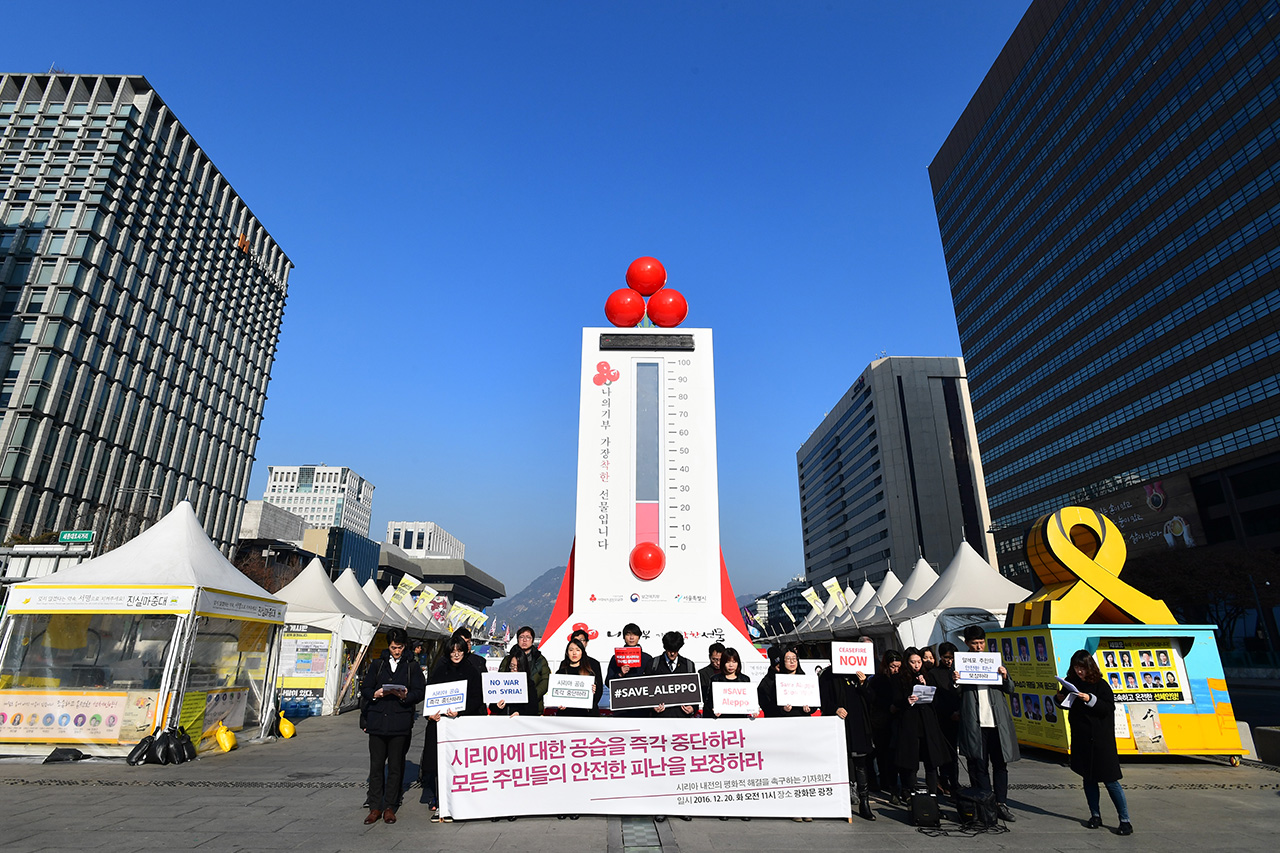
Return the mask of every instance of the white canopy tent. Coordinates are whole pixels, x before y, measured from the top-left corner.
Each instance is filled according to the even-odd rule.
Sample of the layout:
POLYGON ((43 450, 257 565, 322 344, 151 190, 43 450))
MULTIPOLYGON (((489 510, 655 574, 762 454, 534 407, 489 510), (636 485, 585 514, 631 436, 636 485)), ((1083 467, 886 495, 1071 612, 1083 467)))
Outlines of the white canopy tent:
POLYGON ((833 635, 837 637, 846 636, 856 636, 861 634, 860 623, 856 622, 856 617, 860 610, 873 600, 877 590, 865 578, 862 587, 855 595, 852 591, 852 586, 847 592, 850 604, 848 609, 836 622, 834 626, 833 635))
POLYGON ((907 609, 910 604, 920 599, 938 579, 938 575, 924 558, 919 558, 912 571, 900 589, 891 600, 886 603, 885 609, 889 616, 893 618, 895 622, 899 621, 899 615, 907 609))
POLYGON ((893 572, 889 571, 882 580, 879 588, 873 592, 871 599, 854 616, 864 632, 880 629, 880 634, 890 629, 890 620, 884 605, 888 604, 902 587, 902 583, 893 572))
MULTIPOLYGON (((48 721, 37 738, 46 752, 50 743, 94 744, 99 754, 120 754, 155 729, 182 724, 195 742, 209 746, 217 723, 266 735, 275 706, 276 636, 285 616, 285 604, 237 570, 208 539, 189 503, 183 501, 146 531, 116 549, 77 566, 14 586, 0 633, 0 702, 48 721)), ((0 738, 12 745, 32 741, 30 734, 0 738)))
POLYGON ((903 645, 930 645, 948 640, 963 648, 961 633, 968 624, 980 624, 988 627, 1001 625, 1010 603, 1023 601, 1032 593, 1003 576, 980 556, 967 542, 962 542, 952 560, 929 590, 898 616, 898 633, 903 645))
POLYGON ((278 592, 277 596, 288 604, 278 683, 281 693, 281 706, 292 716, 308 712, 312 704, 318 702, 320 714, 334 714, 337 696, 347 669, 346 661, 354 658, 358 647, 372 640, 375 624, 340 593, 328 577, 328 573, 317 557, 296 578, 278 592))
POLYGON ((348 568, 342 572, 334 583, 335 589, 351 604, 362 613, 363 618, 372 622, 375 626, 380 624, 384 618, 384 603, 380 598, 375 602, 365 591, 356 578, 352 569, 348 568))

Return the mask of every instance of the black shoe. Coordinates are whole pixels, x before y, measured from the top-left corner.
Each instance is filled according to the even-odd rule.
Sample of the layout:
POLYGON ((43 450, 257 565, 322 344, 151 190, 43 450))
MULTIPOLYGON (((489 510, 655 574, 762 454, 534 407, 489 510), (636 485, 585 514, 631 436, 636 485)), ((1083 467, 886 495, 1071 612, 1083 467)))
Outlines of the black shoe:
POLYGON ((876 817, 870 806, 868 797, 864 795, 859 800, 859 816, 870 821, 875 821, 876 817))
POLYGON ((693 817, 685 815, 681 815, 679 816, 680 820, 688 822, 692 821, 693 817))
POLYGON ((1085 824, 1085 827, 1089 829, 1098 829, 1101 825, 1101 819, 1099 815, 1092 815, 1085 824))
POLYGON ((1006 803, 997 803, 997 811, 1000 818, 1007 822, 1016 822, 1016 819, 1006 803))
POLYGON ((658 823, 665 822, 668 818, 664 815, 658 815, 654 817, 654 821, 658 823))
POLYGON ((1115 833, 1122 836, 1128 836, 1133 834, 1133 828, 1130 822, 1126 821, 1121 821, 1115 833))

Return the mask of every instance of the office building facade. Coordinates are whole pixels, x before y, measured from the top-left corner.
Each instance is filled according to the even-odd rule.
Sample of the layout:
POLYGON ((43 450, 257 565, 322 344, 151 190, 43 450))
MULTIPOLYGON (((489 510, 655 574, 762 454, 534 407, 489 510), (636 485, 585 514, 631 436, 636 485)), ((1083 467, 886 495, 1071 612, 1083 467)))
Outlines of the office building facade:
POLYGON ((816 586, 835 576, 843 586, 859 587, 865 578, 877 583, 891 567, 903 580, 921 556, 935 565, 946 565, 964 539, 989 560, 992 550, 982 473, 962 361, 956 358, 892 357, 875 360, 828 413, 797 454, 807 584, 816 586))
POLYGON ((406 522, 394 521, 387 524, 387 541, 401 548, 409 557, 444 556, 462 559, 465 555, 465 545, 442 528, 432 522, 406 522))
POLYGON ((1132 552, 1228 541, 1280 547, 1280 168, 1280 5, 1274 2, 1103 2, 1035 0, 929 167, 935 203, 982 452, 1001 569, 1015 578, 1025 572, 1025 532, 1038 516, 1079 503, 1105 511, 1120 525, 1132 552))
POLYGON ((309 529, 336 527, 349 530, 367 539, 369 532, 374 486, 349 468, 322 465, 269 466, 267 486, 263 498, 264 502, 278 506, 302 517, 309 529))
POLYGON ((36 537, 66 529, 93 530, 99 547, 111 547, 188 498, 211 539, 227 553, 237 535, 287 293, 291 262, 144 77, 0 73, 0 414, 0 537, 36 537))

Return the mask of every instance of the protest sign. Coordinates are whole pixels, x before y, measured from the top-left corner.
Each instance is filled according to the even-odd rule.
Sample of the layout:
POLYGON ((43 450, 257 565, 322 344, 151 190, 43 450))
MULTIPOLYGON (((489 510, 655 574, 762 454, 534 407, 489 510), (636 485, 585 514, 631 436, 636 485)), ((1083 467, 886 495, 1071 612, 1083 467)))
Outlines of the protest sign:
POLYGON ((544 706, 550 708, 558 707, 588 709, 593 708, 593 690, 595 683, 593 676, 580 676, 555 674, 550 677, 549 687, 544 699, 544 706))
POLYGON ((482 675, 484 690, 484 699, 486 703, 495 703, 499 701, 504 701, 508 703, 523 703, 527 701, 527 677, 525 672, 487 672, 482 675))
POLYGON ((426 689, 424 707, 424 716, 430 716, 439 713, 445 713, 451 710, 456 711, 464 710, 466 706, 467 682, 462 680, 427 685, 426 689))
POLYGON ((838 717, 758 719, 754 720, 567 718, 527 716, 505 717, 461 717, 442 721, 437 740, 440 815, 462 820, 540 814, 653 814, 728 817, 802 817, 851 819, 844 723, 838 717))
POLYGON ((869 677, 875 674, 874 643, 832 642, 832 662, 833 672, 837 674, 852 674, 856 672, 862 672, 869 677))
POLYGON ((954 656, 955 662, 955 670, 958 675, 958 684, 991 684, 998 685, 1003 681, 998 671, 1002 661, 999 653, 979 652, 956 652, 954 656))
POLYGON ((713 707, 717 714, 754 714, 759 711, 757 691, 757 685, 739 680, 734 682, 715 682, 711 683, 713 707))
POLYGON ((665 675, 645 676, 622 679, 615 679, 610 682, 610 707, 614 710, 625 710, 655 707, 659 705, 697 705, 702 702, 700 679, 696 673, 678 673, 665 675))
POLYGON ((786 675, 778 674, 776 678, 776 692, 778 706, 804 707, 817 708, 821 703, 818 685, 817 677, 812 675, 786 675))
POLYGON ((619 647, 615 649, 615 658, 619 666, 625 666, 631 668, 636 668, 641 666, 642 657, 641 656, 642 651, 640 647, 636 646, 634 647, 619 647))

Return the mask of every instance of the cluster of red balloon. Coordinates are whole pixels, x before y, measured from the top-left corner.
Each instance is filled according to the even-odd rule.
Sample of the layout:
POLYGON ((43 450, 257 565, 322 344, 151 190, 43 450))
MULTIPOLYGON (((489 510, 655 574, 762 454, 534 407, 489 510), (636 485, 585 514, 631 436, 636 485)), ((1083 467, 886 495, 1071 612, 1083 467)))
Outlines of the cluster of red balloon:
POLYGON ((666 328, 678 326, 687 317, 688 305, 682 294, 672 288, 666 287, 667 274, 664 267, 657 259, 650 257, 641 257, 632 262, 626 273, 627 288, 620 289, 611 294, 606 301, 605 311, 608 321, 618 327, 635 327, 647 315, 654 325, 666 328))

